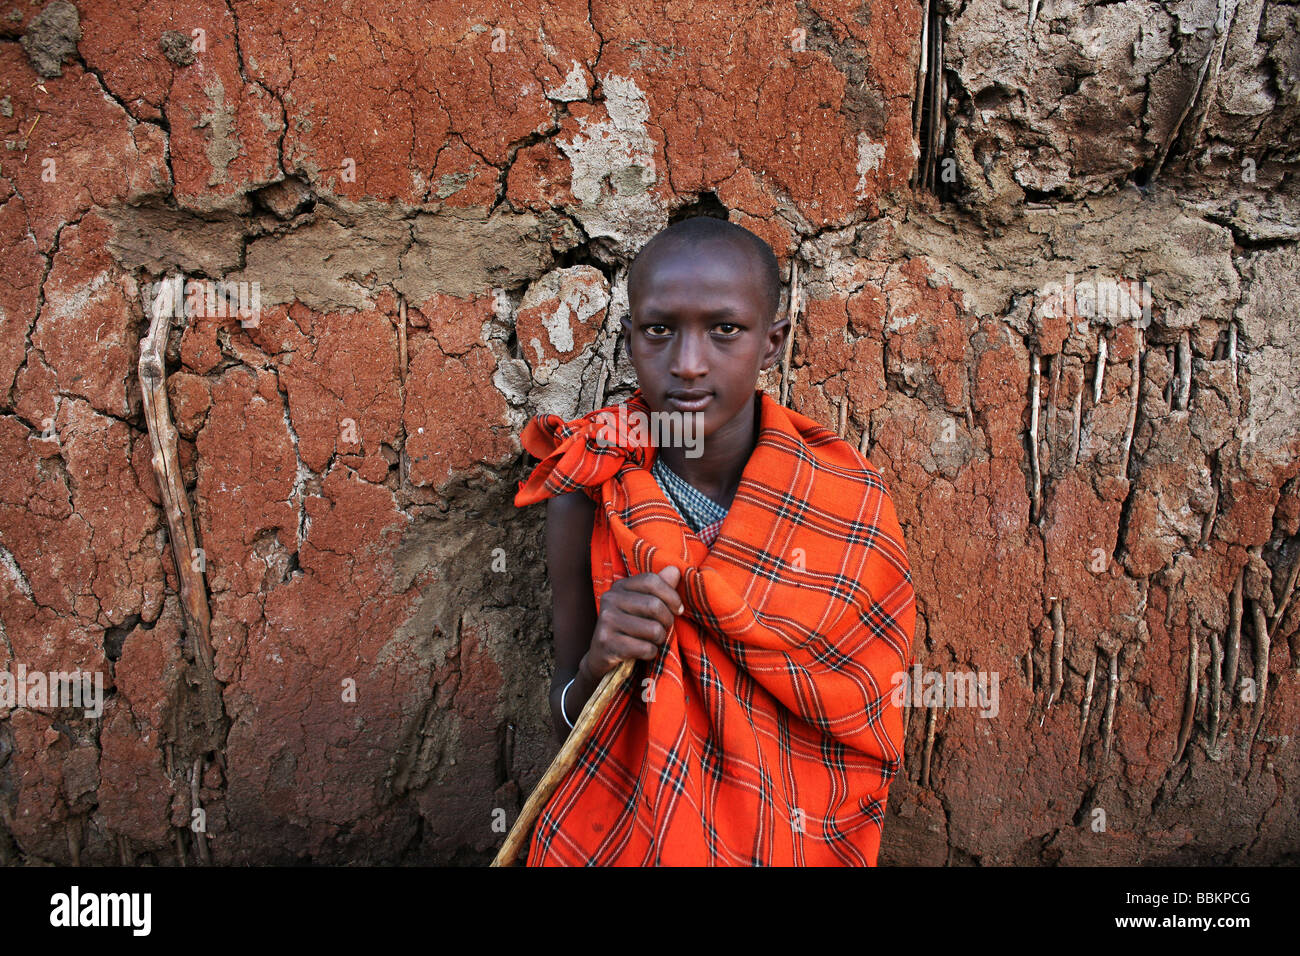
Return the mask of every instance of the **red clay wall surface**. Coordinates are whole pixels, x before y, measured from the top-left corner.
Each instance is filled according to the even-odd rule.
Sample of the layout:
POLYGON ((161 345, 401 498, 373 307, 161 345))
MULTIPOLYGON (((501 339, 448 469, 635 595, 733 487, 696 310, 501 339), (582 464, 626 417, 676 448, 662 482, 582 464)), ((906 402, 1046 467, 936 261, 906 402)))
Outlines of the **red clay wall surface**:
POLYGON ((629 261, 650 236, 682 215, 721 214, 766 238, 797 282, 793 360, 762 384, 861 447, 889 484, 905 534, 918 602, 916 657, 922 672, 998 674, 996 711, 919 698, 908 709, 906 769, 891 788, 882 864, 1280 863, 1300 854, 1300 600, 1293 599, 1300 548, 1300 206, 1296 190, 1300 6, 1261 0, 1031 4, 1026 0, 667 3, 100 2, 0 3, 0 670, 104 674, 103 713, 0 698, 0 863, 486 863, 551 757, 549 593, 543 565, 543 510, 511 506, 527 464, 517 434, 534 413, 578 414, 627 395, 636 383, 617 340, 629 261), (205 638, 183 608, 138 367, 157 282, 171 276, 256 287, 261 311, 252 323, 202 300, 187 303, 163 349, 179 486, 193 516, 197 548, 181 560, 211 616, 205 638))

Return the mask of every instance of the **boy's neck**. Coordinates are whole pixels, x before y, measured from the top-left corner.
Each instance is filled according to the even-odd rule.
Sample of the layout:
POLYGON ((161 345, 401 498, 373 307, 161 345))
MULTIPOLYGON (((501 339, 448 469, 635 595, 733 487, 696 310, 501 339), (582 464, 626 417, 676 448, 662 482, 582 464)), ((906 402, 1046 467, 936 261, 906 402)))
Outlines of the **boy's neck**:
POLYGON ((719 504, 729 507, 737 490, 745 467, 756 444, 761 406, 756 390, 751 396, 749 404, 730 421, 704 439, 699 457, 687 457, 683 447, 663 447, 657 451, 667 466, 700 491, 719 504))

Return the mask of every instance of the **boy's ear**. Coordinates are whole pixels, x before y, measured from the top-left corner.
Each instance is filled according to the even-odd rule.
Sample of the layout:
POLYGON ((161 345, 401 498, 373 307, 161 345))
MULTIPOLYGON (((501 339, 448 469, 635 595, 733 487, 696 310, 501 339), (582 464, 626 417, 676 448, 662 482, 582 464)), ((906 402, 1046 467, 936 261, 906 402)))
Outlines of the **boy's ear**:
POLYGON ((776 316, 773 320, 768 330, 767 342, 760 371, 770 368, 784 352, 786 340, 790 330, 789 319, 784 316, 776 316))
POLYGON ((629 361, 631 361, 630 344, 632 336, 632 327, 629 315, 623 315, 620 320, 623 336, 622 348, 629 361))

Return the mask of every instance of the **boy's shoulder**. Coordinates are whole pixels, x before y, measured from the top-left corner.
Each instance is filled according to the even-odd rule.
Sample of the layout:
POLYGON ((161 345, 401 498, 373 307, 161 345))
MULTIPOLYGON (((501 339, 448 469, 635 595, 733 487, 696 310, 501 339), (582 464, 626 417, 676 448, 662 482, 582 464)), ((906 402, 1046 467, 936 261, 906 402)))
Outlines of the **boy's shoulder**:
POLYGON ((815 470, 848 483, 859 483, 886 491, 881 474, 868 457, 834 431, 811 418, 784 405, 764 393, 763 426, 777 425, 776 431, 786 433, 786 440, 796 440, 801 447, 795 454, 811 463, 815 470), (789 424, 788 429, 779 427, 779 418, 784 418, 789 424))

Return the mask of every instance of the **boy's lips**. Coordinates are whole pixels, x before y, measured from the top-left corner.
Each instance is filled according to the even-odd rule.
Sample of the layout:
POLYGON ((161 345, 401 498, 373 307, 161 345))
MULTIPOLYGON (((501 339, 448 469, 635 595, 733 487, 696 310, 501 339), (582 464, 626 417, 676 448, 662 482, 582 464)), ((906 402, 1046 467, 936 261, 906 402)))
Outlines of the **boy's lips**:
POLYGON ((667 393, 667 403, 676 410, 684 412, 695 412, 702 411, 711 401, 713 396, 711 392, 696 390, 683 390, 667 393))

